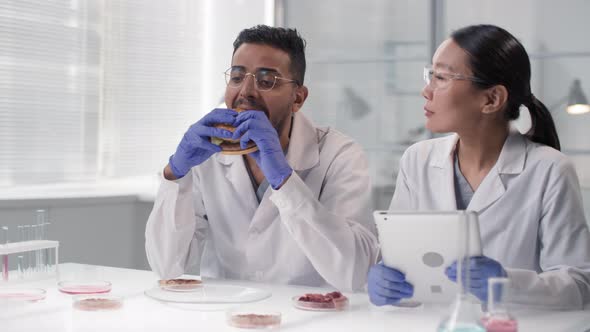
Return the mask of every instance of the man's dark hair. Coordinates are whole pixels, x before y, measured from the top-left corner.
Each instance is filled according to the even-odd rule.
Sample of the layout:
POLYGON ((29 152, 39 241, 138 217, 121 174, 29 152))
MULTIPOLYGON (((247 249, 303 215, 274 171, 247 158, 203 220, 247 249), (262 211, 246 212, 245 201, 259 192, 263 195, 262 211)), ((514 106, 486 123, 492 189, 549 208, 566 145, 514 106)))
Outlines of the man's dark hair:
POLYGON ((258 25, 251 28, 242 30, 237 37, 233 44, 234 48, 233 54, 244 43, 249 43, 267 45, 284 51, 289 55, 291 63, 290 68, 293 79, 297 80, 298 85, 303 85, 306 66, 305 53, 306 42, 299 34, 296 29, 292 29, 277 27, 272 27, 264 25, 258 25))

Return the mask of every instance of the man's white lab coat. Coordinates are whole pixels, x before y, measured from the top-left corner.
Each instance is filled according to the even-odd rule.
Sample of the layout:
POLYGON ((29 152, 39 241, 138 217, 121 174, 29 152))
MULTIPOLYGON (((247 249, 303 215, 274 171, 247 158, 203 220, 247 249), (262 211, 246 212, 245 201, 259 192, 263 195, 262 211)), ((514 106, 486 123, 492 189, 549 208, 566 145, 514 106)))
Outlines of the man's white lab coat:
POLYGON ((246 279, 279 283, 318 286, 330 285, 341 290, 361 289, 364 285, 369 266, 374 262, 378 246, 370 209, 370 184, 366 158, 360 146, 349 138, 332 129, 317 128, 299 111, 294 117, 287 159, 294 172, 279 190, 268 189, 259 205, 242 157, 216 154, 202 164, 194 168, 184 177, 175 181, 163 180, 146 227, 146 249, 148 260, 153 270, 163 278, 172 278, 180 275, 200 257, 200 276, 235 279, 246 279))
MULTIPOLYGON (((529 305, 565 309, 581 308, 584 303, 590 302, 590 235, 584 214, 579 182, 573 165, 562 153, 546 146, 532 142, 520 134, 512 133, 506 140, 498 160, 476 191, 467 209, 478 213, 484 255, 500 262, 505 268, 514 288, 510 301, 529 305)), ((412 145, 402 156, 395 193, 390 206, 391 210, 456 210, 453 161, 454 152, 458 139, 457 134, 425 141, 412 145)))

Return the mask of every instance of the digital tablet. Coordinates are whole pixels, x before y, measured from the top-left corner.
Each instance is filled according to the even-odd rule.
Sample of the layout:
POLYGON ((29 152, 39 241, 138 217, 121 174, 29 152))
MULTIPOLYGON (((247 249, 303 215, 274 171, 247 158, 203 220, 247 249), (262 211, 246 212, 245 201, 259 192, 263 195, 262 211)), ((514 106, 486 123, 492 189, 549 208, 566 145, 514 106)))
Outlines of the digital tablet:
POLYGON ((406 274, 406 280, 414 286, 414 296, 401 302, 410 304, 427 303, 447 303, 453 300, 459 291, 457 284, 449 280, 445 274, 445 269, 455 261, 467 247, 468 256, 480 256, 482 252, 477 213, 468 211, 421 212, 413 211, 374 211, 374 219, 377 227, 383 262, 385 266, 395 268, 406 274), (464 237, 467 232, 469 241, 464 237))

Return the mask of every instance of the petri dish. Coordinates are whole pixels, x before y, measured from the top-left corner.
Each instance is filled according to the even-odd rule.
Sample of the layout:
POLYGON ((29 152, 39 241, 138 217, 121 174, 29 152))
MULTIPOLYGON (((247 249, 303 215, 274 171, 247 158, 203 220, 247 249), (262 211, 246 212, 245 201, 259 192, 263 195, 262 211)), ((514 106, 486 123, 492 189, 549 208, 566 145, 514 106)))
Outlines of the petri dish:
POLYGON ((292 297, 292 302, 295 308, 303 310, 314 311, 342 311, 348 309, 349 302, 348 298, 339 292, 332 292, 324 294, 314 293, 309 293, 299 296, 292 297))
POLYGON ((39 288, 0 288, 0 301, 23 301, 34 302, 39 301, 45 299, 46 295, 46 290, 39 288))
POLYGON ((274 311, 267 311, 258 309, 254 310, 242 309, 234 309, 226 312, 226 318, 227 324, 233 327, 248 329, 272 329, 280 327, 281 321, 281 313, 274 311))
POLYGON ((67 294, 73 295, 86 294, 98 294, 107 293, 111 291, 112 286, 110 282, 106 281, 60 281, 58 284, 58 288, 60 292, 67 294))
POLYGON ((178 279, 158 280, 158 286, 162 289, 167 291, 180 292, 189 292, 194 291, 200 289, 203 285, 202 281, 198 279, 186 279, 176 278, 178 279))
POLYGON ((122 297, 110 294, 88 294, 84 295, 80 295, 73 297, 73 308, 78 310, 85 311, 109 311, 118 310, 123 307, 123 299, 122 297))

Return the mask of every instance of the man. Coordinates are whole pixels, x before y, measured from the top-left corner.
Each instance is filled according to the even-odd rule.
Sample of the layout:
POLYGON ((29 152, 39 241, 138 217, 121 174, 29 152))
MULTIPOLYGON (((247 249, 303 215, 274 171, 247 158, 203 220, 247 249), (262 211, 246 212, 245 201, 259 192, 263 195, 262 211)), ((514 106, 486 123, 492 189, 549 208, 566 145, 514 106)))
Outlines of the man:
POLYGON ((152 269, 163 278, 175 278, 200 259, 200 276, 219 278, 242 279, 314 286, 330 286, 343 290, 356 290, 364 286, 368 269, 377 255, 377 242, 369 208, 370 186, 366 159, 360 146, 339 132, 328 128, 317 128, 299 111, 307 98, 308 90, 303 84, 305 69, 305 43, 296 30, 263 26, 258 26, 242 31, 235 41, 231 67, 227 71, 226 106, 241 110, 215 109, 189 128, 163 172, 164 177, 146 228, 146 253, 152 269), (217 153, 222 149, 210 141, 211 137, 239 139, 242 150, 253 141, 259 150, 243 156, 217 153), (230 124, 236 128, 234 133, 213 125, 230 124))

